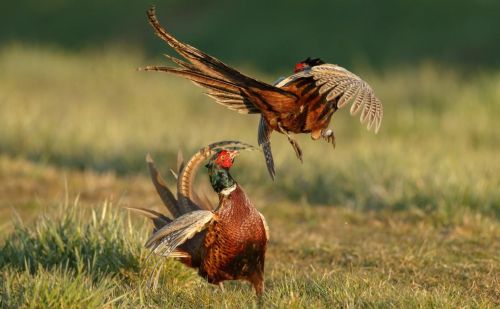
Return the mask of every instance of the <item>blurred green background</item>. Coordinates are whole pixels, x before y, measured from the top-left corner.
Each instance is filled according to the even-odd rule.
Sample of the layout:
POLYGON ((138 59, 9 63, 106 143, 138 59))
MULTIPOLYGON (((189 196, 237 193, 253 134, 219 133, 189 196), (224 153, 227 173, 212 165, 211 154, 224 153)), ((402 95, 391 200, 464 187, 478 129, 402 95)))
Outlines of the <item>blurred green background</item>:
POLYGON ((2 1, 0 8, 2 15, 0 23, 0 41, 3 45, 11 41, 54 46, 70 50, 93 49, 112 44, 120 44, 139 50, 146 50, 152 55, 157 55, 164 45, 151 34, 149 26, 145 21, 145 10, 152 4, 156 4, 160 18, 174 34, 198 47, 231 63, 244 63, 266 72, 288 69, 296 62, 308 56, 319 56, 330 62, 350 66, 354 64, 365 64, 379 68, 415 65, 423 61, 431 61, 472 69, 494 69, 500 66, 500 29, 498 15, 500 11, 500 2, 493 0, 464 1, 398 0, 378 1, 362 0, 340 1, 258 0, 249 2, 224 0, 208 1, 188 1, 172 0, 156 2, 141 0, 112 1, 24 0, 20 1, 2 1))
MULTIPOLYGON (((295 160, 286 139, 276 134, 272 137, 279 176, 275 184, 268 179, 262 159, 248 156, 242 157, 238 178, 261 196, 272 194, 274 198, 324 205, 348 206, 358 209, 406 209, 441 210, 450 215, 460 209, 474 209, 496 216, 500 215, 500 167, 496 159, 500 137, 497 129, 500 95, 500 23, 497 17, 500 7, 499 1, 262 1, 164 1, 156 3, 159 20, 175 35, 248 74, 269 82, 290 73, 296 61, 312 56, 345 66, 369 82, 384 105, 385 113, 380 135, 368 132, 345 110, 337 111, 332 123, 337 135, 337 150, 322 142, 314 142, 306 135, 298 137, 304 151, 304 165, 295 160)), ((153 152, 162 166, 171 166, 180 147, 188 155, 203 145, 221 139, 238 139, 255 143, 258 117, 239 115, 215 104, 190 83, 162 73, 135 71, 139 66, 169 63, 160 55, 174 52, 154 35, 146 19, 150 1, 49 1, 1 2, 0 61, 0 151, 7 156, 72 170, 89 170, 127 175, 145 175, 144 156, 147 151, 153 152)))

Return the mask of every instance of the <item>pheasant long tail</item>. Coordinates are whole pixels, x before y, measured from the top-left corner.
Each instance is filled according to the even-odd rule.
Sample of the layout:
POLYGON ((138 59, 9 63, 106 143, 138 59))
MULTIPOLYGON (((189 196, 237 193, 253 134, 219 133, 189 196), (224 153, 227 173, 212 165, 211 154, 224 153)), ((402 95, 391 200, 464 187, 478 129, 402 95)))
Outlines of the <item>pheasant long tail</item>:
POLYGON ((265 119, 261 117, 259 125, 258 134, 258 144, 262 147, 268 171, 273 181, 275 177, 275 173, 274 162, 273 157, 271 149, 270 137, 272 130, 267 123, 265 119))
POLYGON ((151 178, 156 190, 160 197, 163 203, 169 211, 174 217, 180 217, 183 213, 179 206, 178 202, 173 194, 167 186, 165 181, 161 175, 156 168, 155 164, 150 154, 148 154, 146 158, 151 178))
POLYGON ((207 94, 212 97, 219 103, 224 105, 230 109, 235 110, 241 113, 248 113, 285 112, 295 107, 296 96, 289 92, 259 81, 247 76, 228 66, 219 60, 189 45, 178 40, 163 28, 156 17, 155 9, 153 6, 148 12, 148 19, 155 31, 156 35, 178 52, 181 56, 185 58, 188 62, 170 56, 166 56, 180 67, 175 68, 152 66, 148 66, 143 69, 168 72, 186 78, 207 89, 207 94))
POLYGON ((138 207, 125 207, 128 209, 143 215, 148 218, 153 222, 154 226, 154 228, 153 233, 154 233, 169 223, 173 220, 160 213, 156 212, 156 211, 138 207))

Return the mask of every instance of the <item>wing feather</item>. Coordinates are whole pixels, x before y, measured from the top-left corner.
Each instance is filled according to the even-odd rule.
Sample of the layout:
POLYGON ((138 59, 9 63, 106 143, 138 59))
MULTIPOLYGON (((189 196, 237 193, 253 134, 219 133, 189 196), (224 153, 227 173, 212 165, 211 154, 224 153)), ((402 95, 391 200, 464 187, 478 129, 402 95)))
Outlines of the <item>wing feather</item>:
POLYGON ((205 210, 197 210, 185 214, 166 225, 149 237, 145 245, 145 246, 150 249, 156 254, 167 257, 179 246, 181 245, 198 233, 204 230, 214 219, 215 215, 213 212, 205 210))
POLYGON ((383 110, 381 102, 375 95, 373 90, 366 82, 356 75, 342 67, 332 64, 323 64, 311 68, 310 72, 314 79, 317 87, 320 94, 328 93, 326 96, 326 101, 338 100, 337 108, 340 108, 346 105, 347 103, 352 102, 350 113, 355 116, 361 109, 360 121, 367 124, 367 129, 375 128, 375 132, 379 131, 383 115, 383 110))
POLYGON ((351 82, 346 82, 339 84, 329 92, 326 98, 327 101, 331 101, 335 99, 339 96, 345 93, 346 89, 353 83, 351 82))
POLYGON ((356 85, 352 84, 344 93, 344 94, 340 99, 338 103, 338 108, 342 108, 344 106, 348 103, 353 101, 359 91, 359 89, 356 85))
MULTIPOLYGON (((322 94, 331 90, 342 84, 348 83, 352 83, 353 81, 352 79, 344 77, 336 79, 338 78, 332 80, 330 76, 330 79, 320 79, 322 80, 326 80, 326 82, 321 85, 320 90, 320 94, 322 94)), ((316 85, 318 85, 318 82, 316 82, 316 85)))
POLYGON ((375 122, 376 121, 378 104, 377 103, 377 99, 372 93, 370 103, 370 115, 369 122, 367 126, 368 129, 370 130, 375 122))
POLYGON ((365 90, 364 87, 360 87, 357 96, 352 105, 350 111, 351 115, 356 115, 359 111, 362 106, 365 94, 365 90))

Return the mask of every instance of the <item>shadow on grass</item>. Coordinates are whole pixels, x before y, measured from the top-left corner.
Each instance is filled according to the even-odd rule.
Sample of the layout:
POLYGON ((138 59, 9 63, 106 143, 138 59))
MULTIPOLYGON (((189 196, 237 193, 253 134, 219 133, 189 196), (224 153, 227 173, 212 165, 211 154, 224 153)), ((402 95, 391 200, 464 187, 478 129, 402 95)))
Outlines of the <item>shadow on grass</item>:
MULTIPOLYGON (((279 200, 288 200, 294 202, 305 202, 313 206, 339 206, 364 211, 401 211, 411 209, 417 209, 425 213, 439 212, 448 217, 461 210, 473 210, 489 216, 500 218, 500 194, 494 182, 483 185, 479 182, 471 182, 468 172, 456 172, 462 170, 457 166, 439 166, 435 162, 423 160, 409 163, 399 152, 386 159, 387 153, 375 153, 368 156, 354 156, 341 165, 325 165, 324 170, 328 169, 328 173, 322 173, 322 166, 317 166, 312 161, 308 161, 309 167, 302 169, 280 169, 280 179, 274 183, 270 182, 264 169, 255 171, 255 161, 240 161, 235 176, 241 184, 250 186, 263 196, 271 196, 279 200), (421 165, 418 171, 407 172, 407 164, 421 165)), ((131 149, 126 155, 116 153, 98 154, 83 151, 76 154, 51 153, 39 154, 27 151, 23 156, 35 162, 47 163, 55 166, 80 170, 91 169, 99 172, 112 171, 119 175, 127 175, 146 172, 145 149, 131 149)), ((150 150, 158 160, 158 165, 165 169, 175 166, 177 153, 173 151, 160 151, 150 150)), ((3 149, 0 145, 0 150, 13 155, 21 153, 14 149, 3 149)), ((482 178, 480 173, 475 176, 482 178)))

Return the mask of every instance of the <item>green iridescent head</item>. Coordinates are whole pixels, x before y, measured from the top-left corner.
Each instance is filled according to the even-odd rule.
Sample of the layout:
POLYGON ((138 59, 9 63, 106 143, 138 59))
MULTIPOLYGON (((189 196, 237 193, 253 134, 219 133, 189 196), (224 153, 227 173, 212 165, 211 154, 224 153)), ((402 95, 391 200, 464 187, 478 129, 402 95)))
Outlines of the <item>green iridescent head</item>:
POLYGON ((240 153, 236 150, 226 150, 224 149, 219 151, 214 155, 212 156, 210 160, 206 166, 208 168, 208 172, 211 184, 214 190, 218 193, 222 192, 225 189, 233 187, 236 183, 235 181, 229 173, 229 169, 232 167, 235 157, 240 153))

